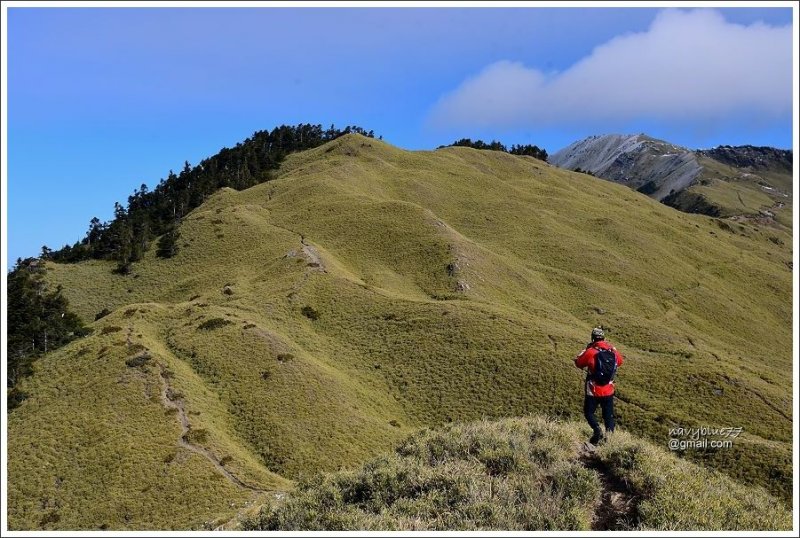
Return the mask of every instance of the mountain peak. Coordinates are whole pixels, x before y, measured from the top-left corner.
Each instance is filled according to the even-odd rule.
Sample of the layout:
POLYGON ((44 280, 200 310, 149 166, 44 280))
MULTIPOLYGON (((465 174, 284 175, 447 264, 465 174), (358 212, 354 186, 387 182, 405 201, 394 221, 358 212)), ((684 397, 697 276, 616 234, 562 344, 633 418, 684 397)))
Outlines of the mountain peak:
POLYGON ((636 135, 595 135, 573 143, 551 156, 550 162, 559 167, 589 173, 600 178, 623 184, 675 208, 689 212, 720 216, 788 223, 791 219, 789 206, 792 190, 792 151, 767 147, 722 145, 712 149, 696 151, 641 133, 636 135), (785 214, 779 218, 776 213, 781 211, 785 214))
POLYGON ((654 198, 661 200, 673 191, 688 187, 699 173, 700 168, 690 150, 641 133, 630 135, 614 134, 595 136, 576 142, 557 152, 550 159, 551 163, 562 168, 587 171, 597 176, 624 184, 650 195, 654 198))

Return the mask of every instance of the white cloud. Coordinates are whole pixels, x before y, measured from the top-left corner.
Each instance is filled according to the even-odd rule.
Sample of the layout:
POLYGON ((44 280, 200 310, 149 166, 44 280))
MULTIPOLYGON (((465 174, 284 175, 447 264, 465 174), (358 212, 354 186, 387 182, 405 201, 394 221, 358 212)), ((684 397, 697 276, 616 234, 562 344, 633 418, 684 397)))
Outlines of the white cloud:
POLYGON ((744 113, 764 119, 782 117, 792 113, 792 26, 772 27, 759 23, 743 26, 726 22, 719 12, 708 10, 683 11, 666 10, 660 13, 646 32, 621 35, 595 48, 592 53, 563 72, 547 74, 516 62, 501 61, 488 66, 476 76, 465 81, 454 91, 442 97, 432 110, 429 119, 434 126, 513 127, 581 121, 632 120, 643 119, 677 121, 688 119, 703 121, 729 120, 731 114, 744 113))

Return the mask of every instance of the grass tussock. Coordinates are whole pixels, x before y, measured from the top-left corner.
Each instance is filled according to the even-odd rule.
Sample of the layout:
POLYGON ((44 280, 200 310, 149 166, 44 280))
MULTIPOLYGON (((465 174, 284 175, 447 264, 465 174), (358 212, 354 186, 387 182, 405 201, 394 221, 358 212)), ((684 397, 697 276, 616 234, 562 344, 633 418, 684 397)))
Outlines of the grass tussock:
POLYGON ((231 320, 227 320, 222 318, 213 318, 203 322, 198 326, 198 330, 210 331, 216 329, 232 324, 231 320))
POLYGON ((403 441, 391 455, 374 459, 358 470, 319 475, 300 482, 296 492, 283 502, 264 507, 259 514, 243 522, 243 528, 250 530, 489 530, 587 530, 590 525, 593 505, 601 490, 597 477, 572 458, 579 441, 578 430, 541 419, 512 419, 500 422, 483 422, 453 426, 433 431, 425 430, 403 441))
MULTIPOLYGON (((423 430, 400 443, 392 454, 371 460, 357 470, 320 474, 300 482, 296 490, 283 500, 271 502, 240 522, 243 530, 318 530, 333 531, 358 530, 595 530, 606 486, 595 469, 586 466, 581 442, 587 430, 582 424, 553 422, 537 416, 456 425, 436 430, 423 430)), ((626 530, 784 530, 791 528, 791 512, 760 488, 747 488, 722 475, 697 466, 622 431, 601 447, 597 454, 602 472, 624 483, 632 500, 615 515, 629 524, 626 530)))

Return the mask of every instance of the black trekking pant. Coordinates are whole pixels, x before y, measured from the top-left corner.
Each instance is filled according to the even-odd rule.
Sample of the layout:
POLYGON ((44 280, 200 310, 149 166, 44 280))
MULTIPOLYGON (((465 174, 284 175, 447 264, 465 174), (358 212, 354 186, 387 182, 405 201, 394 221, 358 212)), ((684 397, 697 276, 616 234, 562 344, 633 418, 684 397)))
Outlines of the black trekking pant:
POLYGON ((595 412, 598 405, 601 407, 604 424, 607 431, 613 431, 615 427, 613 404, 613 396, 597 397, 586 395, 584 403, 584 414, 586 419, 594 432, 600 432, 600 428, 595 416, 595 412))

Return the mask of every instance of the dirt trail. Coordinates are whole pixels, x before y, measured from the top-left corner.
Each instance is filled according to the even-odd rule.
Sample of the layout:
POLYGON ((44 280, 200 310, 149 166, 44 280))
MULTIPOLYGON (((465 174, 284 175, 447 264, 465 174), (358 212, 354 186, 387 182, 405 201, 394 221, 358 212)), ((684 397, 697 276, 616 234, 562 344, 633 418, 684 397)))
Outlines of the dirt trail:
MULTIPOLYGON (((306 263, 305 269, 301 278, 294 283, 288 296, 290 301, 294 301, 297 295, 309 279, 314 272, 327 273, 327 270, 321 257, 317 249, 307 242, 303 234, 298 234, 300 237, 300 242, 301 248, 298 250, 290 250, 283 258, 292 258, 299 257, 299 259, 305 259, 306 263)), ((288 229, 284 228, 288 231, 295 233, 288 229)))
POLYGON ((280 225, 271 222, 270 224, 275 227, 299 236, 301 248, 300 251, 292 250, 283 257, 288 258, 300 255, 306 259, 307 267, 308 267, 320 272, 327 273, 327 270, 321 257, 317 249, 306 241, 305 235, 280 225))
MULTIPOLYGON (((766 209, 759 209, 755 215, 749 214, 741 214, 728 217, 731 220, 738 222, 746 222, 764 225, 775 222, 775 212, 785 206, 785 202, 780 200, 775 200, 773 197, 774 204, 766 209)), ((737 192, 739 200, 744 208, 747 209, 742 199, 741 194, 737 192)))
POLYGON ((638 516, 637 510, 638 498, 632 493, 627 485, 613 474, 606 464, 602 462, 591 445, 584 444, 579 453, 579 460, 587 468, 597 473, 601 486, 601 497, 596 507, 592 522, 592 530, 633 530, 637 524, 638 516))
POLYGON ((302 251, 306 258, 308 263, 308 267, 315 268, 322 272, 327 272, 319 253, 316 248, 306 243, 303 243, 302 251))
POLYGON ((178 445, 186 449, 196 453, 204 457, 210 461, 218 472, 223 475, 230 481, 239 487, 255 492, 263 493, 268 491, 249 484, 244 482, 234 475, 220 463, 216 456, 204 447, 194 444, 188 441, 188 434, 191 427, 184 406, 183 400, 175 396, 169 383, 165 367, 161 364, 159 364, 161 383, 161 401, 164 406, 169 409, 175 409, 182 428, 181 434, 178 440, 178 445))

